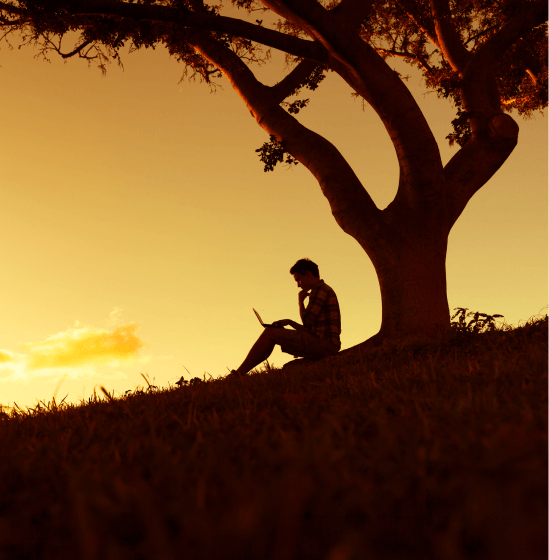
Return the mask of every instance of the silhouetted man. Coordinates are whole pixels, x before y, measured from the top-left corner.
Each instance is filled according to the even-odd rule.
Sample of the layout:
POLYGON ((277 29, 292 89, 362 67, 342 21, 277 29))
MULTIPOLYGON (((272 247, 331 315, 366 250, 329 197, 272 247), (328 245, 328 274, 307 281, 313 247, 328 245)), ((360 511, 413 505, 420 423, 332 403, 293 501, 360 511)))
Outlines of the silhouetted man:
POLYGON ((340 340, 341 326, 340 310, 336 294, 320 277, 318 266, 309 259, 299 259, 290 271, 301 290, 298 295, 300 315, 303 325, 289 319, 285 319, 273 322, 274 327, 266 327, 239 368, 231 372, 230 376, 239 376, 244 375, 268 358, 274 349, 275 345, 279 344, 283 352, 299 357, 314 359, 319 359, 325 356, 335 354, 340 350, 341 344, 340 340), (305 308, 304 301, 309 296, 309 304, 305 308), (279 328, 289 326, 293 329, 279 328))

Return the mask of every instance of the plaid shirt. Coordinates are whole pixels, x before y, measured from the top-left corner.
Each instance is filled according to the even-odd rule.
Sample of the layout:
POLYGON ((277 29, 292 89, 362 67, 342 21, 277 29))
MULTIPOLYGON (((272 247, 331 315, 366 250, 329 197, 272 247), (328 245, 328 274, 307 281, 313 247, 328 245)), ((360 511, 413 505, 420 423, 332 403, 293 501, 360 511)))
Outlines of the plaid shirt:
POLYGON ((302 317, 303 324, 312 334, 328 340, 340 347, 341 319, 339 306, 336 294, 332 288, 321 280, 311 291, 309 295, 309 301, 302 317))

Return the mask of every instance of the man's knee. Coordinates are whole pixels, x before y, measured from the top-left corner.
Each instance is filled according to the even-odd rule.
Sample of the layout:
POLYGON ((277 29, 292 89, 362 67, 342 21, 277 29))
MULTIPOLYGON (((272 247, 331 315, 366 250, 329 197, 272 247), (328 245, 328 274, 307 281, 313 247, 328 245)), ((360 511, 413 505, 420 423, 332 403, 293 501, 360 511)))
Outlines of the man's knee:
POLYGON ((279 341, 281 337, 281 333, 285 330, 283 328, 271 327, 265 327, 263 334, 263 336, 264 336, 275 342, 279 341))

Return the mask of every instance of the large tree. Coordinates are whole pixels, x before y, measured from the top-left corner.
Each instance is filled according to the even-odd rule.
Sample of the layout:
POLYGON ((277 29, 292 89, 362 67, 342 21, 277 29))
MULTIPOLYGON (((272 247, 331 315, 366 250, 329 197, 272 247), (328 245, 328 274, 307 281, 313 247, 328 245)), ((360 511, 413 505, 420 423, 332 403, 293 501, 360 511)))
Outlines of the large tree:
POLYGON ((445 265, 449 231, 473 196, 505 162, 517 143, 519 126, 509 114, 510 110, 526 116, 547 106, 547 2, 543 0, 344 0, 327 3, 314 0, 232 0, 229 14, 242 17, 226 17, 222 6, 208 5, 201 0, 0 0, 1 25, 7 34, 20 33, 24 44, 37 45, 45 56, 54 51, 63 57, 78 56, 98 63, 102 70, 110 59, 119 60, 119 50, 129 44, 132 49, 162 44, 190 70, 212 84, 222 73, 271 139, 258 150, 267 171, 281 161, 304 164, 316 178, 338 224, 361 245, 374 264, 380 283, 382 299, 382 326, 374 341, 420 334, 430 336, 450 328, 445 265), (371 105, 383 122, 395 148, 400 168, 399 186, 394 200, 383 210, 378 208, 338 149, 326 139, 301 124, 296 116, 308 101, 296 97, 304 89, 315 90, 329 71, 339 74, 355 94, 371 105), (401 78, 386 61, 397 56, 423 71, 426 85, 454 103, 457 113, 448 140, 461 148, 445 166, 427 121, 401 78), (252 72, 255 63, 269 60, 265 47, 285 52, 291 69, 274 87, 261 83, 252 72), (68 37, 74 43, 65 50, 61 40, 68 37))

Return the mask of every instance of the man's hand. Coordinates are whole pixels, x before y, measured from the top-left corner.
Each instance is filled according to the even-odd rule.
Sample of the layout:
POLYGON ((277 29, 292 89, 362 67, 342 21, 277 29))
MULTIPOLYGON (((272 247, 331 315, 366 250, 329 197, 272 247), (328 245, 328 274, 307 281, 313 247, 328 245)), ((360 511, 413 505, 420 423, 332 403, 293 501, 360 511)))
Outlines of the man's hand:
POLYGON ((307 329, 302 325, 292 320, 286 319, 282 320, 279 320, 272 323, 273 325, 280 326, 280 327, 289 326, 296 330, 301 331, 307 331, 307 329))
POLYGON ((284 320, 280 320, 272 322, 273 325, 278 327, 291 326, 293 322, 292 320, 286 319, 282 319, 284 320))
POLYGON ((298 296, 299 300, 299 304, 302 305, 304 302, 305 298, 309 296, 309 295, 308 291, 304 290, 303 290, 299 292, 298 296))

